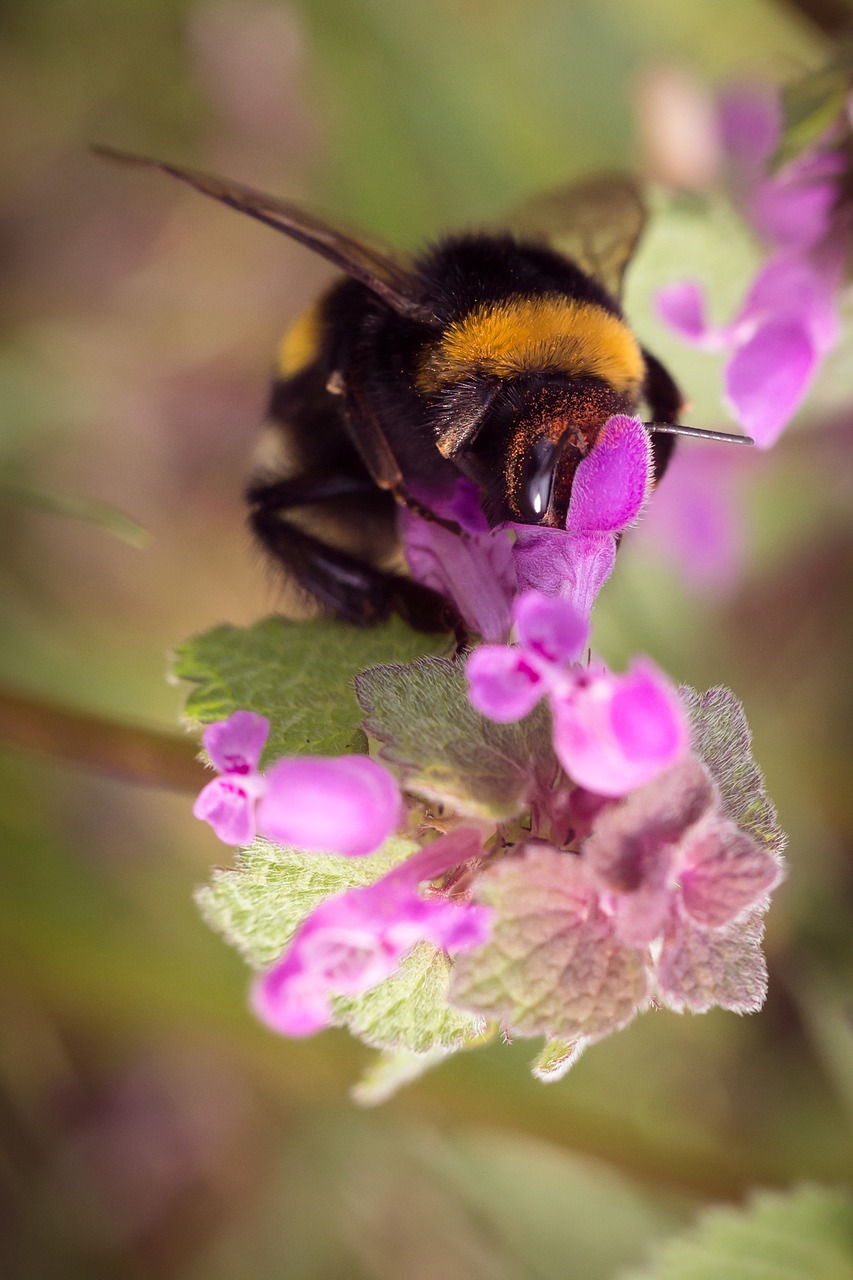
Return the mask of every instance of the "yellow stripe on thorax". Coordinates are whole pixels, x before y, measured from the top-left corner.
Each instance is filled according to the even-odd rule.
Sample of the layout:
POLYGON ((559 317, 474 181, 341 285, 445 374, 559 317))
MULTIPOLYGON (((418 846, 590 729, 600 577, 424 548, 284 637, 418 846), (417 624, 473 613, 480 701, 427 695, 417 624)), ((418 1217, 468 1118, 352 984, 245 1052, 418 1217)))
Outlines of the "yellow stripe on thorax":
POLYGON ((594 303, 554 296, 508 299, 498 303, 486 304, 448 327, 421 367, 417 385, 427 394, 477 371, 508 379, 532 371, 562 373, 570 376, 597 375, 620 392, 637 393, 646 368, 638 343, 624 322, 594 303))
POLYGON ((279 349, 277 369, 280 378, 289 378, 305 369, 318 355, 322 331, 320 303, 315 303, 299 316, 284 336, 279 349))

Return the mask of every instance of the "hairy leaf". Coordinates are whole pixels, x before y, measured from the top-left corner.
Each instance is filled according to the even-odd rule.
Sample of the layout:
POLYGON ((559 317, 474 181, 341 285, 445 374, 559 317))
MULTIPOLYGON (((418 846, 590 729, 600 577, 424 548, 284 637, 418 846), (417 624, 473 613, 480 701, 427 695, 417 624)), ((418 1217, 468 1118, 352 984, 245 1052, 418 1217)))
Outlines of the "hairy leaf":
POLYGON ((531 1064, 531 1072, 534 1077, 544 1083, 555 1082, 563 1077, 582 1055, 589 1042, 583 1036, 573 1040, 557 1039, 547 1040, 539 1053, 531 1064))
MULTIPOLYGON (((309 913, 328 897, 372 883, 415 851, 415 844, 393 837, 376 853, 363 859, 304 852, 259 841, 238 856, 235 869, 214 871, 211 884, 197 892, 197 902, 207 923, 225 936, 254 968, 261 969, 277 960, 309 913)), ((420 1052, 437 1048, 454 1049, 482 1035, 482 1019, 449 1007, 447 999, 450 965, 447 955, 425 942, 404 959, 395 975, 359 997, 334 1000, 335 1023, 349 1025, 354 1033, 375 1047, 420 1052)))
POLYGON ((575 856, 544 847, 530 847, 522 857, 508 858, 483 874, 477 884, 478 898, 495 909, 492 937, 483 947, 457 957, 451 997, 459 1006, 498 1020, 521 1037, 543 1034, 550 1038, 595 1040, 630 1022, 648 993, 647 954, 645 949, 624 947, 615 938, 611 921, 598 910, 595 897, 579 877, 575 856))
POLYGON ((359 629, 328 619, 294 622, 270 616, 245 629, 223 624, 179 646, 173 664, 173 674, 196 684, 186 702, 185 717, 192 727, 224 719, 237 709, 253 710, 270 718, 271 730, 264 756, 265 763, 283 755, 302 754, 336 755, 366 750, 360 711, 352 689, 353 678, 359 670, 389 656, 402 662, 428 651, 447 650, 447 638, 427 637, 410 629, 397 619, 377 629, 359 629))
POLYGON ((356 695, 366 714, 364 729, 383 744, 379 756, 399 774, 406 788, 430 800, 449 805, 461 814, 502 820, 518 813, 534 790, 551 782, 556 770, 549 713, 543 704, 518 723, 497 724, 481 716, 469 703, 463 664, 426 656, 409 665, 382 665, 367 670, 356 678, 356 695))
POLYGON ((355 858, 297 850, 258 840, 248 849, 237 854, 235 868, 214 870, 210 885, 197 890, 196 900, 206 922, 225 937, 255 969, 264 968, 278 958, 306 916, 325 899, 353 888, 371 884, 416 851, 416 846, 405 839, 391 838, 379 851, 367 857, 355 858))
POLYGON ((707 766, 719 789, 724 813, 779 861, 787 839, 778 823, 776 811, 766 792, 763 776, 751 755, 751 733, 742 704, 728 688, 715 687, 702 694, 684 686, 680 691, 690 722, 694 749, 707 766))
POLYGON ((657 969, 660 992, 665 1003, 677 1012, 705 1012, 715 1005, 740 1013, 756 1012, 763 1005, 767 989, 767 969, 761 946, 765 901, 761 906, 735 922, 721 929, 705 929, 686 920, 680 920, 665 939, 657 969))
POLYGON ((853 1280, 853 1200, 848 1193, 817 1187, 803 1187, 788 1193, 765 1193, 755 1196, 747 1209, 714 1209, 704 1214, 690 1237, 664 1242, 648 1266, 622 1274, 622 1280, 822 1280, 853 1280))

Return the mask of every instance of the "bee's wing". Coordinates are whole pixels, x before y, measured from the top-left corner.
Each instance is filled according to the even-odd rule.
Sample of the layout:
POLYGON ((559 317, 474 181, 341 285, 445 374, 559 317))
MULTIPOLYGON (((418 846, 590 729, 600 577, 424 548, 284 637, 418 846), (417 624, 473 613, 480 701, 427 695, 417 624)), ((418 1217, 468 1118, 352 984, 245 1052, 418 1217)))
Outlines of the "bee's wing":
POLYGON ((519 236, 546 241, 552 247, 573 260, 584 270, 601 282, 616 299, 620 299, 624 275, 644 228, 647 212, 639 184, 628 175, 602 174, 590 177, 527 201, 510 218, 506 225, 519 236))
POLYGON ((289 201, 265 194, 240 184, 165 162, 105 147, 93 147, 95 153, 118 163, 157 169, 230 207, 261 221, 301 243, 373 291, 394 310, 403 316, 430 321, 433 313, 425 302, 422 282, 406 261, 392 250, 364 238, 305 211, 289 201))

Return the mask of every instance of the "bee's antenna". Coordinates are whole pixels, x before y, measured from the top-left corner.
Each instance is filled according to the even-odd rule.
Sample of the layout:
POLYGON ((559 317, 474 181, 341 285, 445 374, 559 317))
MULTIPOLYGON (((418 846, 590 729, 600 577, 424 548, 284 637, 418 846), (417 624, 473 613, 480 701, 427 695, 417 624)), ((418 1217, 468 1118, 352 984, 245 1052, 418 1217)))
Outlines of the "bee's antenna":
POLYGON ((755 443, 751 437, 690 427, 685 425, 665 423, 661 424, 648 422, 643 424, 649 432, 669 434, 691 437, 709 441, 738 444, 751 446, 755 443))

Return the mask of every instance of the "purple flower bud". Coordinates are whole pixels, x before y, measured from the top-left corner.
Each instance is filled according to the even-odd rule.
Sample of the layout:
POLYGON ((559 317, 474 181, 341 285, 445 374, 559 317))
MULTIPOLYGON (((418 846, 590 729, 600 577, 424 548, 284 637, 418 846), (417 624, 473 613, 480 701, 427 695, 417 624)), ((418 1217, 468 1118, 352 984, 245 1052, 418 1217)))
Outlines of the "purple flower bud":
POLYGON ((418 885, 480 855, 480 836, 474 829, 460 829, 434 842, 374 884, 349 891, 322 903, 303 923, 282 959, 258 980, 253 991, 253 1005, 258 1016, 273 1029, 290 1036, 306 1036, 329 1024, 332 1016, 330 1001, 334 995, 359 995, 392 975, 403 957, 422 940, 451 952, 481 946, 488 936, 492 914, 485 907, 439 898, 421 898, 418 885))
POLYGON ((259 805, 257 819, 259 832, 268 839, 306 850, 331 851, 354 857, 364 856, 379 848, 397 827, 402 809, 397 782, 384 767, 366 756, 354 755, 337 758, 302 757, 279 760, 266 773, 266 792, 259 805))
POLYGON ((650 780, 680 757, 689 742, 685 717, 676 694, 664 676, 651 664, 640 658, 624 676, 608 674, 578 678, 551 701, 554 717, 554 746, 561 763, 574 782, 586 789, 605 796, 620 796, 650 780))

